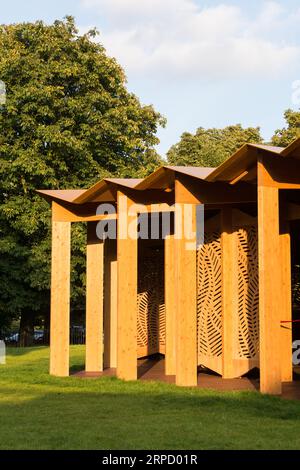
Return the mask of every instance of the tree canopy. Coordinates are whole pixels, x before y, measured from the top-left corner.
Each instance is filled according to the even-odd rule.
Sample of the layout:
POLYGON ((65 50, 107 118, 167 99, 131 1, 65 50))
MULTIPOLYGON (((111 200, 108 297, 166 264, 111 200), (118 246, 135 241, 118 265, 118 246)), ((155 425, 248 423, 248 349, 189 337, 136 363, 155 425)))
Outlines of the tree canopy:
MULTIPOLYGON (((56 21, 51 26, 40 22, 0 26, 0 79, 6 84, 6 103, 0 106, 0 319, 0 325, 13 316, 24 315, 30 310, 41 311, 48 308, 49 275, 50 267, 49 206, 34 191, 39 188, 75 188, 88 187, 105 175, 126 177, 146 174, 160 162, 154 148, 158 141, 156 134, 157 129, 165 120, 150 106, 143 106, 135 95, 127 91, 125 73, 114 59, 107 56, 104 48, 93 40, 96 34, 94 30, 82 35, 78 34, 73 18, 68 17, 63 21, 56 21)), ((79 298, 84 277, 83 234, 80 228, 76 228, 73 240, 73 299, 79 298)))
POLYGON ((168 161, 171 165, 190 166, 216 167, 229 157, 245 143, 249 142, 256 143, 261 143, 262 139, 260 133, 260 128, 244 128, 239 124, 226 127, 224 129, 212 128, 210 129, 198 128, 195 134, 187 133, 183 133, 179 142, 171 147, 167 154, 168 161))
POLYGON ((296 139, 300 137, 300 111, 295 111, 288 109, 284 114, 285 119, 288 126, 281 129, 276 130, 274 135, 272 139, 272 144, 276 146, 286 147, 290 144, 296 139))

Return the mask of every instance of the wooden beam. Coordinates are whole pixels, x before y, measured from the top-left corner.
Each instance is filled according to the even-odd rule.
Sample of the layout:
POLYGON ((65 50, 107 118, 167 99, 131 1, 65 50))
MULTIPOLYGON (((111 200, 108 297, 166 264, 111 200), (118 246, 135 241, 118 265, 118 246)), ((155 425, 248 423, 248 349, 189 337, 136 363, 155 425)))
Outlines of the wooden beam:
POLYGON ((239 182, 234 185, 231 185, 227 182, 210 182, 182 174, 178 174, 176 178, 182 183, 182 187, 180 189, 180 196, 183 203, 200 204, 224 204, 257 202, 257 194, 256 185, 244 182, 239 182))
POLYGON ((266 170, 262 176, 263 180, 262 182, 264 186, 274 187, 278 189, 300 189, 300 161, 294 158, 271 155, 267 151, 259 150, 260 161, 263 159, 266 170))
POLYGON ((53 200, 52 207, 55 206, 54 219, 55 221, 66 222, 84 222, 106 220, 116 220, 117 216, 116 214, 103 215, 96 213, 99 203, 86 203, 82 204, 60 203, 53 200))
POLYGON ((165 237, 165 297, 166 331, 165 368, 165 375, 176 375, 176 353, 175 349, 176 325, 176 313, 175 294, 176 290, 175 283, 175 258, 174 239, 174 235, 172 234, 165 237))
POLYGON ((248 172, 250 171, 246 170, 244 171, 240 174, 230 181, 230 185, 234 185, 240 181, 246 176, 250 173, 248 172))
POLYGON ((138 251, 137 228, 137 214, 129 214, 130 208, 132 201, 120 191, 118 193, 118 230, 117 249, 118 269, 118 294, 117 301, 118 305, 117 330, 117 376, 122 379, 129 380, 137 380, 137 275, 138 251))
POLYGON ((237 237, 233 227, 233 211, 231 207, 225 206, 221 211, 221 228, 222 272, 222 352, 223 374, 223 379, 230 379, 236 377, 234 367, 234 359, 237 358, 238 330, 237 326, 238 304, 238 282, 237 275, 238 271, 237 260, 237 237))
POLYGON ((96 222, 89 222, 87 229, 87 250, 86 273, 86 362, 85 367, 87 372, 92 372, 103 371, 103 262, 104 252, 103 247, 104 245, 103 240, 98 240, 96 233, 96 222))
POLYGON ((104 367, 109 368, 116 368, 117 364, 117 245, 116 240, 111 240, 107 239, 105 242, 105 270, 104 293, 105 291, 104 300, 104 367))
POLYGON ((293 378, 292 349, 292 324, 291 322, 292 318, 291 271, 291 252, 290 237, 289 222, 282 220, 280 225, 280 245, 281 275, 282 277, 280 290, 281 312, 281 321, 286 322, 281 324, 281 360, 282 374, 281 376, 282 382, 291 382, 293 378))
POLYGON ((279 194, 277 188, 263 185, 267 177, 263 159, 259 159, 258 164, 258 234, 259 268, 259 312, 260 334, 260 388, 263 393, 276 394, 280 394, 282 389, 281 384, 281 336, 280 321, 282 316, 280 297, 282 277, 281 255, 279 231, 279 194))
POLYGON ((50 374, 62 377, 69 375, 69 346, 70 324, 70 254, 71 232, 71 224, 68 222, 55 222, 55 215, 56 206, 54 204, 52 209, 54 217, 52 221, 52 255, 51 278, 51 308, 50 331, 50 374))
POLYGON ((176 335, 176 384, 180 386, 197 386, 197 294, 196 271, 196 236, 194 235, 196 231, 196 204, 190 204, 185 207, 191 211, 186 211, 181 199, 183 192, 183 188, 181 182, 176 179, 175 184, 176 201, 175 216, 175 246, 176 274, 177 278, 176 283, 177 290, 176 335))

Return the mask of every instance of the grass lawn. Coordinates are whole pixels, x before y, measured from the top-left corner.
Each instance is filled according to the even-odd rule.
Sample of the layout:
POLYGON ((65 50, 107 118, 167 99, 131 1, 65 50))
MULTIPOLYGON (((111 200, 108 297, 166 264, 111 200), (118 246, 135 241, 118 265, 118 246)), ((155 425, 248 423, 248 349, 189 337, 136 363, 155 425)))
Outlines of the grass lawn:
MULTIPOLYGON (((225 393, 195 389, 181 389, 169 384, 150 382, 123 382, 114 378, 85 379, 75 378, 55 378, 48 375, 49 348, 42 347, 29 349, 8 349, 7 365, 0 365, 0 449, 274 449, 300 449, 300 402, 290 401, 272 397, 263 396, 256 392, 235 392, 225 393)), ((81 368, 84 360, 84 346, 71 346, 71 364, 73 368, 81 368)))

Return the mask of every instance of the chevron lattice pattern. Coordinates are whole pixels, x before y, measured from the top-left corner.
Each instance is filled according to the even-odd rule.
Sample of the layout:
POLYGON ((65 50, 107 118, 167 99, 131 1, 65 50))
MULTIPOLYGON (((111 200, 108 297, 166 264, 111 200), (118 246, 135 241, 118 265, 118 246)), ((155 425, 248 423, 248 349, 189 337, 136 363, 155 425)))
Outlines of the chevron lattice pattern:
POLYGON ((197 251, 197 284, 198 290, 197 303, 198 335, 198 363, 209 368, 217 368, 219 372, 219 367, 213 365, 213 362, 219 363, 214 358, 220 358, 222 354, 222 306, 221 291, 222 287, 221 280, 221 241, 219 232, 213 232, 211 233, 205 233, 205 244, 197 251))
POLYGON ((238 355, 242 358, 254 359, 258 356, 259 336, 259 323, 258 319, 259 297, 258 266, 258 239, 257 228, 253 226, 237 229, 238 259, 238 355))
MULTIPOLYGON (((222 269, 221 234, 217 231, 205 232, 205 244, 197 251, 197 291, 198 364, 209 368, 218 373, 222 374, 222 269)), ((258 303, 259 299, 258 282, 258 276, 257 229, 255 225, 236 229, 238 297, 236 352, 236 359, 243 360, 236 365, 237 374, 247 372, 258 358, 259 331, 258 316, 258 303)), ((151 252, 146 252, 139 261, 138 317, 137 321, 138 341, 138 357, 142 357, 156 352, 165 353, 165 316, 164 293, 164 260, 163 247, 151 252)))
POLYGON ((151 252, 143 254, 139 261, 139 268, 138 305, 138 312, 137 327, 138 337, 137 341, 138 351, 138 357, 141 357, 159 352, 164 353, 165 347, 165 316, 164 293, 164 258, 163 247, 151 252))

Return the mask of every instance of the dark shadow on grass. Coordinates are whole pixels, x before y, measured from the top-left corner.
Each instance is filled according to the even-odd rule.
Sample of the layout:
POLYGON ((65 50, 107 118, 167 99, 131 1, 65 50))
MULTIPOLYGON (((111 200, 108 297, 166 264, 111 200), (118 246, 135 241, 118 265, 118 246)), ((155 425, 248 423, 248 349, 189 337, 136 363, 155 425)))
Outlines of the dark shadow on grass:
POLYGON ((84 371, 85 367, 84 363, 80 363, 82 364, 74 364, 70 366, 70 375, 72 375, 78 372, 84 371))

